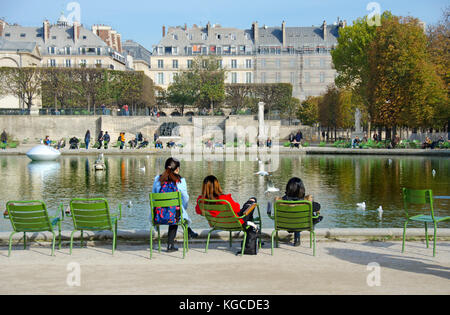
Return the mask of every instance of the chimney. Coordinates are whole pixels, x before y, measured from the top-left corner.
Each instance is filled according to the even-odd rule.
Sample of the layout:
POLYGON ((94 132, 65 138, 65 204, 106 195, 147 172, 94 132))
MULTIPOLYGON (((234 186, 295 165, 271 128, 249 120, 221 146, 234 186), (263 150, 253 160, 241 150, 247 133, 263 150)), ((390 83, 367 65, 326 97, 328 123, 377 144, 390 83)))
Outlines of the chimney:
POLYGON ((206 27, 207 29, 207 35, 209 39, 211 35, 211 25, 209 21, 208 22, 206 27))
POLYGON ((258 22, 254 22, 252 25, 252 31, 254 40, 254 44, 256 45, 258 41, 259 33, 259 31, 258 22))
POLYGON ((187 24, 185 22, 184 27, 185 32, 187 29, 187 24))
POLYGON ((286 24, 284 20, 282 23, 282 46, 284 49, 287 45, 286 28, 286 24))
POLYGON ((50 37, 50 24, 48 20, 45 20, 43 23, 43 39, 45 43, 50 37))
POLYGON ((2 20, 0 20, 0 36, 3 36, 3 31, 5 28, 6 23, 2 20))
POLYGON ((117 34, 117 48, 118 52, 122 53, 122 49, 121 36, 120 34, 117 34))
POLYGON ((80 36, 80 25, 78 21, 74 21, 73 24, 73 35, 74 39, 73 37, 74 42, 77 42, 79 40, 80 36))
POLYGON ((163 25, 162 30, 162 37, 165 37, 166 33, 166 29, 165 25, 163 25))
POLYGON ((325 20, 324 19, 322 27, 323 29, 323 38, 325 42, 327 39, 327 24, 325 20))

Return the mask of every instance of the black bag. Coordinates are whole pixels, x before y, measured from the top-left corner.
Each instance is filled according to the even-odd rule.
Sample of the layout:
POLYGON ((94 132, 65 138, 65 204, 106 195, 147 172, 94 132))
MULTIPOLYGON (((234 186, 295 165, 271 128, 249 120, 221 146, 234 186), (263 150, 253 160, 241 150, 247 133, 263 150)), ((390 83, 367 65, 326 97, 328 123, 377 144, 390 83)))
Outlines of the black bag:
POLYGON ((258 233, 257 228, 253 227, 252 225, 248 225, 247 231, 247 235, 244 252, 245 255, 257 255, 258 251, 258 233))

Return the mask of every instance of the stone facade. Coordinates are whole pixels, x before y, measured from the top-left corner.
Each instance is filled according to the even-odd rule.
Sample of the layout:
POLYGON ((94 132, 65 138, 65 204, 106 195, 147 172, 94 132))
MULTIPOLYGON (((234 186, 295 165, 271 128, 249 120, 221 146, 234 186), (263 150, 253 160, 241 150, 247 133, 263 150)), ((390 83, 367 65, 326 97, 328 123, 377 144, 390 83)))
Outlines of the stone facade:
POLYGON ((159 43, 153 47, 153 51, 150 63, 150 76, 158 87, 166 88, 173 82, 173 78, 180 70, 189 69, 189 63, 197 56, 212 55, 220 56, 222 60, 222 67, 227 70, 226 83, 291 83, 293 87, 293 96, 303 100, 310 96, 317 96, 324 92, 329 84, 333 84, 336 73, 333 67, 330 53, 336 46, 340 28, 345 27, 345 22, 340 21, 330 26, 324 21, 322 25, 317 27, 287 27, 285 21, 278 27, 259 26, 257 22, 253 23, 251 29, 226 28, 208 23, 205 27, 194 26, 190 28, 180 26, 167 28, 163 25, 163 37, 159 43))

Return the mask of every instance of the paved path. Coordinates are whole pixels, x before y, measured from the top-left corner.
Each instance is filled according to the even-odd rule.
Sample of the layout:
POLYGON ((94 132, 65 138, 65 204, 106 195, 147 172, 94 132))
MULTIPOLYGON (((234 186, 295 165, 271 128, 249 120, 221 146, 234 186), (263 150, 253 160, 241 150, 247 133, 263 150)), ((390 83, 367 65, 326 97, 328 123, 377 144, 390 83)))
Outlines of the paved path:
POLYGON ((193 244, 186 258, 182 259, 182 253, 155 252, 151 261, 148 257, 148 245, 135 245, 119 244, 116 254, 111 257, 111 245, 90 243, 87 248, 75 247, 71 257, 66 245, 51 258, 49 243, 36 244, 24 251, 21 243, 14 248, 11 257, 7 258, 7 248, 0 245, 0 294, 191 294, 195 295, 206 294, 395 294, 450 294, 450 242, 438 241, 437 256, 433 259, 432 248, 427 249, 423 242, 408 242, 405 253, 401 254, 401 242, 395 241, 391 242, 321 241, 317 242, 317 256, 313 257, 308 242, 303 242, 301 247, 295 247, 283 242, 272 257, 270 253, 270 245, 266 244, 257 256, 236 256, 239 244, 236 240, 231 251, 225 242, 213 242, 208 253, 204 254, 204 243, 193 244), (73 273, 73 269, 67 269, 70 263, 80 264, 80 287, 69 287, 66 279, 73 273), (376 269, 371 269, 371 262, 380 265, 378 278, 376 269))

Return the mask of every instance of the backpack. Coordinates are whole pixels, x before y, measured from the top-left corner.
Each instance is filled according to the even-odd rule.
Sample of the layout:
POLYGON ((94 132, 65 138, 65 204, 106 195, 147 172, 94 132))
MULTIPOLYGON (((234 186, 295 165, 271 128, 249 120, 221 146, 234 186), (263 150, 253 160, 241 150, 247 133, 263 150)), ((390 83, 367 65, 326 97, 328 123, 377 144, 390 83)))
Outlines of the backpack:
POLYGON ((248 222, 247 235, 244 252, 245 255, 257 255, 258 251, 258 229, 256 225, 251 223, 254 223, 252 222, 248 222))
MULTIPOLYGON (((166 225, 176 225, 180 217, 180 207, 176 206, 172 206, 168 207, 154 207, 154 220, 155 224, 166 225)), ((164 182, 161 187, 160 193, 177 192, 178 190, 176 183, 170 182, 164 182)))

